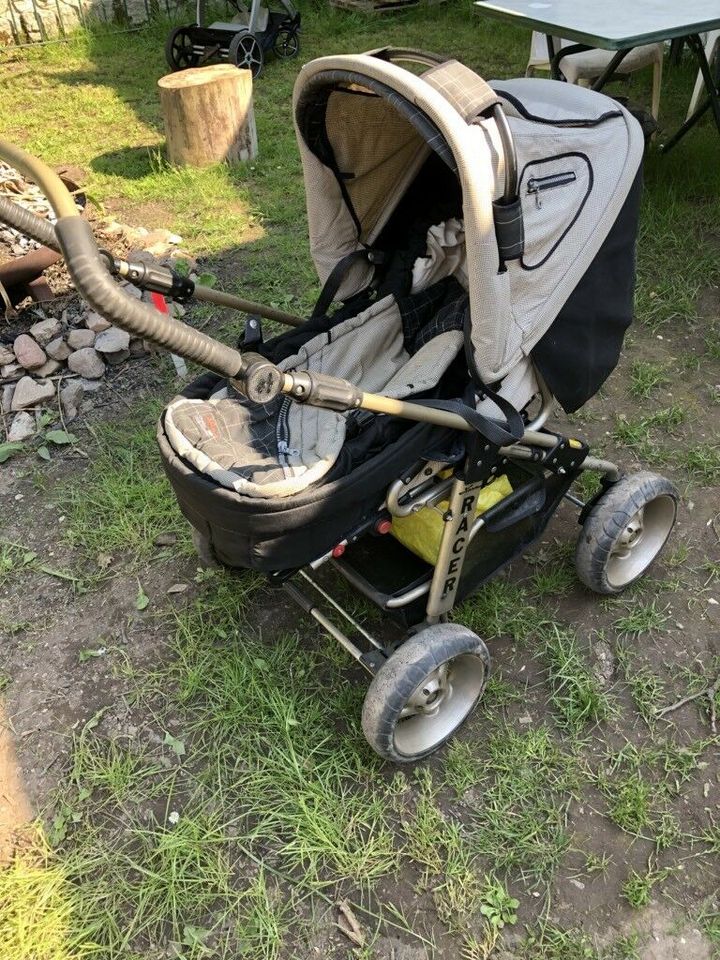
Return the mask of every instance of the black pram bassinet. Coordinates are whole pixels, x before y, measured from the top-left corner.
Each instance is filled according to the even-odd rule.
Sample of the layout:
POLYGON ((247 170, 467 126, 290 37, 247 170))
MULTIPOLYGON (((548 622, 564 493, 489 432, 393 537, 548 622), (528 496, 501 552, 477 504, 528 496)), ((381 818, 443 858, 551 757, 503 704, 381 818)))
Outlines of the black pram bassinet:
MULTIPOLYGON (((539 391, 539 375, 567 411, 575 410, 594 394, 617 363, 624 333, 632 317, 635 242, 640 194, 641 131, 624 108, 603 96, 545 81, 506 81, 493 86, 507 114, 517 151, 518 206, 525 229, 520 255, 500 258, 495 224, 491 236, 467 238, 468 218, 478 227, 478 200, 461 187, 462 168, 443 137, 419 123, 398 97, 365 76, 371 89, 359 87, 357 58, 334 58, 326 68, 320 60, 297 81, 295 116, 305 171, 313 256, 327 288, 320 301, 341 297, 344 307, 254 348, 282 368, 323 370, 386 396, 466 400, 472 391, 467 362, 477 363, 491 329, 497 338, 480 373, 484 382, 522 411, 539 391), (506 320, 482 323, 472 316, 489 299, 475 274, 493 243, 491 282, 502 284, 495 308, 506 320), (553 317, 547 309, 560 287, 568 292, 553 317), (338 70, 334 63, 348 59, 355 70, 338 70), (423 332, 411 337, 411 322, 423 332)), ((210 543, 223 564, 268 572, 296 568, 322 555, 379 510, 391 481, 411 471, 419 460, 462 457, 462 445, 451 432, 363 411, 312 410, 281 396, 260 413, 215 377, 202 377, 167 409, 159 433, 164 464, 186 517, 210 543)), ((464 126, 489 156, 484 171, 492 174, 490 204, 502 196, 506 171, 490 122, 464 126)), ((457 116, 456 87, 445 89, 434 75, 447 110, 457 116)), ((487 399, 483 408, 491 417, 499 411, 487 399)))

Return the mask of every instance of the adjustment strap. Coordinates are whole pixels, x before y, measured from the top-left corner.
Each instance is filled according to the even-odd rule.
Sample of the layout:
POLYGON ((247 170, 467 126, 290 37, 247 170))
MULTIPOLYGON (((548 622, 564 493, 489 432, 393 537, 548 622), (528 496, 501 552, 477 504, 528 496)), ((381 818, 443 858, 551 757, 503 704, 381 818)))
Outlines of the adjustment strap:
POLYGON ((368 247, 351 252, 338 261, 332 270, 325 283, 311 315, 311 319, 316 319, 326 315, 342 283, 350 268, 356 263, 363 261, 375 264, 383 261, 384 255, 368 247))
POLYGON ((423 80, 436 89, 454 108, 466 122, 470 122, 480 114, 484 113, 500 102, 500 98, 487 82, 463 64, 456 60, 450 60, 424 72, 421 76, 423 80))
POLYGON ((504 425, 499 421, 484 416, 467 404, 457 400, 414 400, 413 403, 444 411, 455 413, 463 417, 467 423, 490 443, 498 447, 512 444, 520 440, 524 434, 525 428, 521 415, 507 400, 488 388, 482 387, 483 393, 492 400, 505 416, 506 421, 504 425))

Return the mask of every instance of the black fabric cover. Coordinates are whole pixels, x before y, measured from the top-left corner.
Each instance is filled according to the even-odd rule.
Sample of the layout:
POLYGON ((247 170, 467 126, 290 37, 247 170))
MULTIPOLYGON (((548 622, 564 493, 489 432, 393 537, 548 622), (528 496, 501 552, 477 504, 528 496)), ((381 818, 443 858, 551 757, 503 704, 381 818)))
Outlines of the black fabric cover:
MULTIPOLYGON (((157 435, 163 465, 185 518, 210 541, 218 561, 230 568, 254 570, 267 573, 293 569, 304 565, 326 552, 375 515, 384 501, 388 485, 401 476, 419 459, 437 456, 441 450, 448 456, 455 440, 453 432, 425 424, 416 424, 386 443, 351 471, 289 498, 260 499, 242 496, 217 484, 205 475, 199 473, 177 455, 168 442, 161 418, 157 435)), ((220 380, 214 374, 206 374, 188 386, 183 393, 189 397, 206 396, 220 380)))
POLYGON ((634 317, 635 251, 642 187, 642 175, 640 169, 617 219, 599 251, 550 328, 532 351, 533 360, 553 393, 566 412, 572 413, 594 396, 618 363, 625 333, 634 317))

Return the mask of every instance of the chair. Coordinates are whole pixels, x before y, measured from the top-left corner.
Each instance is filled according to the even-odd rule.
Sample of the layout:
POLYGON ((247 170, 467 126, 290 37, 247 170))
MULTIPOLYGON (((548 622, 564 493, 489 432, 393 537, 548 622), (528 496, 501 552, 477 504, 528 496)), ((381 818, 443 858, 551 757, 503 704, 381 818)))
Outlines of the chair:
MULTIPOLYGON (((576 84, 584 82, 591 83, 601 75, 613 58, 615 52, 598 49, 593 49, 563 57, 560 61, 560 68, 567 82, 576 84)), ((618 69, 621 74, 631 73, 653 64, 653 86, 651 112, 655 120, 658 119, 662 78, 664 44, 658 43, 633 48, 624 58, 618 69)), ((550 70, 546 36, 538 32, 533 32, 530 56, 526 70, 526 76, 532 76, 537 69, 550 70)), ((552 37, 556 49, 573 45, 573 41, 552 37)))
MULTIPOLYGON (((720 50, 720 30, 711 31, 706 34, 704 46, 707 59, 712 68, 714 59, 718 54, 720 50)), ((699 70, 697 76, 695 85, 688 109, 687 114, 688 120, 698 107, 705 88, 704 81, 701 71, 699 70)))

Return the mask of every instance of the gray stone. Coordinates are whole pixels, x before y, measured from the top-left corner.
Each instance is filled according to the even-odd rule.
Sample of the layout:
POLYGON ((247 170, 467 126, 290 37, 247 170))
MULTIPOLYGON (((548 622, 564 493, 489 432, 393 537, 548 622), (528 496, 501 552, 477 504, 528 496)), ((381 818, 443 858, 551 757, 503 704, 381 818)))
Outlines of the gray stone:
POLYGON ((0 346, 0 367, 10 364, 13 364, 15 361, 15 355, 12 349, 8 347, 0 346))
POLYGON ((0 410, 4 413, 9 413, 11 409, 12 400, 15 389, 15 384, 8 384, 3 387, 2 396, 0 403, 0 410))
POLYGON ((0 367, 0 375, 4 378, 12 378, 17 376, 22 373, 23 369, 18 363, 11 363, 0 367))
POLYGON ((48 359, 43 366, 34 371, 35 376, 42 378, 47 377, 57 372, 61 366, 60 362, 54 359, 48 359))
POLYGON ((27 334, 21 334, 15 339, 13 347, 17 362, 24 368, 29 371, 35 370, 43 366, 47 359, 46 354, 36 341, 27 334))
MULTIPOLYGON (((62 337, 57 337, 48 343, 45 348, 46 354, 53 359, 61 362, 66 360, 72 351, 71 349, 62 337)), ((90 331, 83 331, 89 334, 90 331)))
POLYGON ((37 322, 30 327, 29 335, 33 336, 38 343, 44 346, 57 337, 61 332, 61 324, 59 320, 55 318, 49 318, 37 322))
POLYGON ((84 392, 89 393, 96 392, 102 388, 103 384, 101 380, 97 380, 80 378, 78 382, 82 385, 84 392))
POLYGON ((85 318, 85 326, 96 334, 111 327, 111 323, 94 311, 88 311, 85 318))
POLYGON ((88 329, 78 328, 69 332, 67 339, 68 345, 71 351, 93 346, 96 336, 94 332, 88 329))
POLYGON ((25 376, 17 383, 10 408, 13 412, 36 406, 54 397, 55 389, 52 383, 45 381, 36 381, 29 376, 25 376))
POLYGON ((72 353, 67 361, 68 367, 72 372, 77 373, 82 377, 89 379, 97 379, 103 376, 105 369, 105 364, 97 352, 91 347, 86 347, 72 353))
POLYGON ((130 357, 130 350, 121 350, 113 353, 108 353, 104 354, 104 358, 109 365, 117 365, 124 362, 130 357))
POLYGON ((137 358, 145 355, 146 351, 144 341, 140 338, 134 338, 130 339, 129 352, 131 356, 137 358))
POLYGON ((81 380, 73 380, 60 390, 60 403, 64 418, 66 422, 72 420, 77 416, 80 403, 82 400, 84 392, 81 380))
POLYGON ((143 296, 143 291, 137 287, 132 284, 128 283, 122 286, 123 293, 137 300, 141 300, 143 296))
POLYGON ((26 412, 20 412, 14 417, 8 433, 8 442, 21 442, 33 436, 36 431, 35 418, 30 414, 26 412))
POLYGON ((94 349, 103 354, 112 354, 128 350, 130 339, 129 333, 117 327, 112 327, 98 334, 94 345, 94 349))

